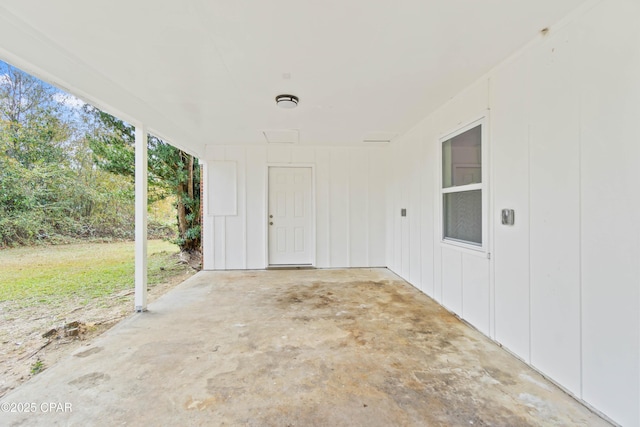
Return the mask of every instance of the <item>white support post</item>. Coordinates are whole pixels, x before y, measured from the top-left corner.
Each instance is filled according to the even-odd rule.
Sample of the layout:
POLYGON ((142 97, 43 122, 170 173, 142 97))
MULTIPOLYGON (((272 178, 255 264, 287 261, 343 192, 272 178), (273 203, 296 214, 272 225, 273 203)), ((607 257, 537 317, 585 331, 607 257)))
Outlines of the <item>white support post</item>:
POLYGON ((135 133, 135 312, 143 312, 147 310, 147 177, 148 173, 147 134, 146 129, 142 126, 136 126, 135 133))

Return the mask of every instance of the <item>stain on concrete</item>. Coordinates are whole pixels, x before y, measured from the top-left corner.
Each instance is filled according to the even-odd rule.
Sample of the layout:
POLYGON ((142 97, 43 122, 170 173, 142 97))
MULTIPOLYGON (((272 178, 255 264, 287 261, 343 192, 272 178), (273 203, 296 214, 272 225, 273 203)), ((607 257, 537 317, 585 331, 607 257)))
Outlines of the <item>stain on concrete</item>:
POLYGON ((94 347, 84 351, 74 354, 74 358, 75 357, 83 358, 100 352, 104 349, 102 347, 94 347))
MULTIPOLYGON (((80 426, 107 414, 112 424, 188 425, 321 426, 604 426, 608 424, 522 363, 386 269, 232 272, 207 272, 199 274, 149 307, 156 315, 135 317, 128 326, 107 334, 99 345, 106 350, 73 361, 86 364, 85 372, 95 371, 68 382, 51 376, 54 370, 42 372, 37 381, 49 381, 46 391, 59 400, 70 394, 79 405, 69 420, 80 426), (89 412, 81 409, 84 396, 89 412)), ((29 397, 38 395, 32 388, 29 397)))
POLYGON ((109 380, 110 376, 102 372, 93 372, 88 374, 81 376, 69 382, 68 384, 75 386, 80 389, 86 389, 94 387, 99 385, 104 382, 109 380))
POLYGON ((491 366, 485 366, 484 369, 490 377, 494 379, 500 383, 500 384, 509 386, 516 385, 516 381, 513 375, 498 368, 491 366))
MULTIPOLYGON (((279 293, 263 295, 259 305, 269 307, 270 317, 285 320, 279 323, 282 334, 274 333, 268 340, 262 328, 248 323, 249 339, 256 343, 255 352, 238 355, 241 362, 237 370, 207 380, 207 392, 218 401, 244 400, 245 394, 268 395, 271 402, 291 402, 294 395, 299 404, 260 408, 261 418, 235 419, 248 425, 350 425, 364 423, 371 425, 491 425, 520 426, 539 425, 531 416, 531 400, 521 401, 524 406, 501 406, 492 393, 505 394, 504 388, 518 385, 513 375, 501 369, 499 364, 484 363, 474 354, 490 343, 480 338, 466 336, 467 327, 458 319, 403 282, 391 280, 296 283, 285 284, 279 293), (238 378, 255 379, 238 389, 238 378)), ((544 420, 553 419, 545 412, 544 420)))

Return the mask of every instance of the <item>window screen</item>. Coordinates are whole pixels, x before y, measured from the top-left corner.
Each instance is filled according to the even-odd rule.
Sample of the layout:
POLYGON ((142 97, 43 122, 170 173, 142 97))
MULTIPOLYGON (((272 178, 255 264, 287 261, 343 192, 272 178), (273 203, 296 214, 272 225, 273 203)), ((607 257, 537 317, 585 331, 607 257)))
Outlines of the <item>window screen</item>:
POLYGON ((443 239, 450 240, 480 246, 482 245, 482 208, 483 204, 482 185, 482 125, 479 125, 442 142, 442 193, 443 215, 443 239))
POLYGON ((482 197, 481 190, 467 191, 444 194, 444 236, 451 239, 481 245, 482 243, 482 197))

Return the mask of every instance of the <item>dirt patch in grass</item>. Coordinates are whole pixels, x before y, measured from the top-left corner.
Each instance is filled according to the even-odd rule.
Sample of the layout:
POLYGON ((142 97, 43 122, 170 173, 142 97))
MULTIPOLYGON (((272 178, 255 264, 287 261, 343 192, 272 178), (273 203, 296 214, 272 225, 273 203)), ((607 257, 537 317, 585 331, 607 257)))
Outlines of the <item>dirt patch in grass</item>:
MULTIPOLYGON (((0 251, 0 262, 3 266, 3 276, 0 280, 0 397, 38 373, 51 367, 60 360, 99 335, 133 312, 133 244, 128 242, 105 244, 85 244, 43 248, 23 248, 0 251)), ((165 242, 150 242, 148 300, 150 303, 198 271, 182 259, 176 248, 165 242)))

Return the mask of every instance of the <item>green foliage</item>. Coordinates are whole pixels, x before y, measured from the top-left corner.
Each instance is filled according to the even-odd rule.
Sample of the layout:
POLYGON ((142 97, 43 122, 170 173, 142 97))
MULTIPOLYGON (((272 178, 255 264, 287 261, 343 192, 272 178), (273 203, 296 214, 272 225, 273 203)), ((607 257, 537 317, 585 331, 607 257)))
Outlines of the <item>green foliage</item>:
MULTIPOLYGON (((42 242, 54 243, 72 241, 76 239, 132 239, 134 232, 134 192, 132 180, 121 173, 128 167, 128 175, 133 174, 133 149, 125 138, 130 135, 128 127, 122 125, 120 133, 108 123, 96 119, 94 112, 69 106, 63 102, 66 95, 36 78, 0 62, 0 248, 42 242), (91 142, 106 134, 114 135, 113 143, 95 146, 105 152, 93 153, 91 142), (112 168, 106 163, 93 163, 109 157, 112 168)), ((173 231, 154 223, 149 235, 171 236, 173 231)), ((114 118, 113 125, 119 124, 114 118)))
POLYGON ((69 139, 70 131, 68 124, 62 118, 62 106, 55 98, 57 91, 52 87, 29 75, 11 67, 7 67, 0 88, 0 151, 4 152, 8 157, 14 159, 23 167, 29 169, 40 163, 60 164, 65 162, 64 142, 69 139))
POLYGON ((31 365, 30 370, 31 375, 36 375, 43 371, 45 368, 44 362, 40 359, 38 359, 31 365))
MULTIPOLYGON (((200 251, 201 232, 200 215, 200 168, 197 159, 150 134, 147 141, 148 155, 148 178, 149 198, 152 202, 174 197, 176 201, 178 236, 174 241, 184 252, 200 251)), ((93 153, 94 162, 103 170, 133 179, 135 171, 135 128, 119 119, 90 106, 85 106, 85 113, 90 114, 101 124, 100 131, 89 138, 89 144, 93 153)))

